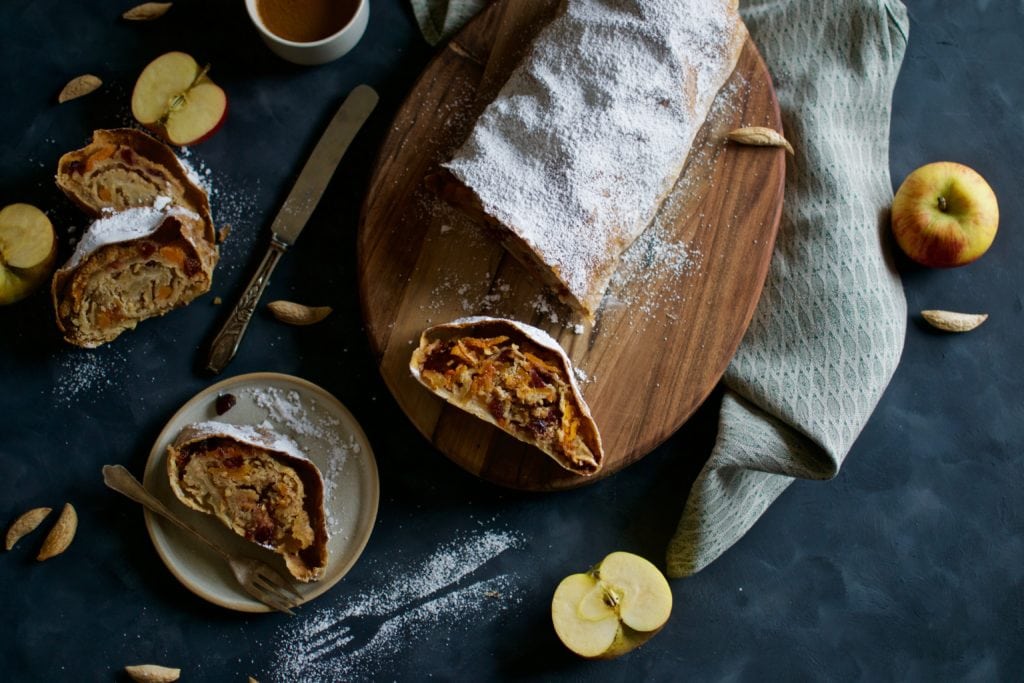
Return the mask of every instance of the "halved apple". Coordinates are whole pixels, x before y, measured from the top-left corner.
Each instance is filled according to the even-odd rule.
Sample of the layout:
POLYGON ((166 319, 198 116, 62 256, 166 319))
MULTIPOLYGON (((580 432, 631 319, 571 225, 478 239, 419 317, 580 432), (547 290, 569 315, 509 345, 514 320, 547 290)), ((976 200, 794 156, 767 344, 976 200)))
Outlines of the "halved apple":
POLYGON ((556 632, 563 644, 578 655, 588 658, 613 658, 635 649, 662 628, 669 618, 672 606, 672 592, 665 577, 657 567, 642 557, 628 552, 613 552, 588 572, 567 576, 557 587, 552 600, 552 621, 556 632))
POLYGON ((219 129, 226 117, 228 102, 226 93, 208 78, 208 67, 201 68, 194 58, 185 53, 176 51, 162 54, 145 67, 136 82, 131 99, 133 117, 140 123, 173 144, 183 146, 197 143, 206 139, 219 129))
POLYGON ((53 270, 57 253, 57 241, 51 222, 41 210, 31 204, 17 203, 6 206, 0 212, 0 305, 7 305, 23 299, 49 278, 53 270))

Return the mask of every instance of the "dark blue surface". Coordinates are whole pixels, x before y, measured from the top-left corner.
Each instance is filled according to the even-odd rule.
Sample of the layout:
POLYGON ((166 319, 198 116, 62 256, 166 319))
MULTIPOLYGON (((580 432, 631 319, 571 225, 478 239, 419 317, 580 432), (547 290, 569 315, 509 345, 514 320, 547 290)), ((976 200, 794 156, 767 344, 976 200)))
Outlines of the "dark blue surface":
MULTIPOLYGON (((797 482, 735 547, 698 576, 673 582, 675 609, 667 628, 640 650, 616 662, 583 662, 564 652, 549 626, 548 603, 557 580, 620 548, 660 561, 691 481, 714 436, 714 400, 666 444, 634 467, 585 489, 545 496, 507 492, 471 478, 429 447, 400 412, 379 377, 360 325, 354 250, 358 214, 373 159, 393 114, 430 56, 403 1, 373 0, 369 31, 354 53, 316 69, 289 66, 263 48, 240 2, 179 2, 154 24, 131 25, 117 19, 130 2, 61 3, 50 0, 6 0, 0 4, 0 77, 6 96, 0 111, 0 204, 26 201, 47 209, 69 254, 69 229, 86 223, 51 183, 59 154, 85 144, 92 129, 130 124, 129 96, 134 79, 148 60, 170 49, 184 50, 213 65, 212 77, 229 92, 231 109, 224 129, 190 153, 193 164, 211 170, 216 220, 234 225, 210 296, 95 351, 74 350, 59 340, 45 292, 0 312, 0 523, 5 526, 26 508, 73 501, 81 517, 78 537, 66 554, 41 564, 34 560, 42 531, 0 556, 0 658, 6 680, 118 680, 123 665, 150 661, 183 668, 185 681, 291 680, 276 651, 293 647, 302 624, 340 612, 434 557, 437 548, 458 547, 491 531, 513 540, 512 547, 445 591, 501 578, 492 611, 473 604, 461 619, 448 610, 410 625, 373 657, 346 645, 334 650, 333 676, 395 680, 522 678, 637 680, 1014 680, 1024 668, 1024 471, 1022 227, 1021 160, 1024 156, 1024 4, 1008 0, 910 2, 911 40, 893 104, 891 167, 895 184, 922 163, 943 159, 965 162, 987 177, 1001 202, 1002 224, 992 252, 968 268, 931 272, 899 259, 911 316, 905 352, 897 374, 838 477, 830 482, 797 482), (212 380, 197 371, 200 353, 227 307, 211 305, 213 295, 232 301, 265 247, 267 223, 342 95, 362 81, 379 90, 382 104, 345 159, 301 240, 278 268, 266 297, 332 304, 336 313, 315 328, 285 328, 259 313, 227 375, 266 370, 304 376, 335 394, 362 421, 376 452, 382 483, 379 520, 362 559, 342 582, 296 617, 235 614, 205 603, 180 586, 155 555, 136 506, 104 488, 99 467, 119 462, 140 474, 151 444, 171 413, 212 380), (943 335, 925 328, 915 314, 924 307, 989 312, 991 320, 968 336, 943 335), (58 107, 55 95, 69 78, 89 71, 104 78, 102 91, 58 107)), ((351 621, 355 643, 374 634, 375 624, 351 621)))

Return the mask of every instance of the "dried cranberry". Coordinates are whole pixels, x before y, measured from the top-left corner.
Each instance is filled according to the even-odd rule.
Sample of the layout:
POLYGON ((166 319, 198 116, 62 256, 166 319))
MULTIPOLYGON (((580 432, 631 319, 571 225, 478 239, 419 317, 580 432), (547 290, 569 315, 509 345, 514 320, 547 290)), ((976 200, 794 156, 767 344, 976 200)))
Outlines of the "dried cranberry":
POLYGON ((124 162, 130 165, 134 165, 134 156, 131 150, 127 148, 122 148, 120 155, 124 162))
POLYGON ((184 260, 183 269, 187 277, 192 277, 201 271, 201 264, 195 257, 189 256, 184 260))
POLYGON ((215 406, 216 415, 222 415, 234 407, 237 401, 236 397, 229 393, 217 395, 215 406))
POLYGON ((137 248, 140 255, 144 258, 148 257, 156 251, 156 246, 153 242, 149 241, 143 241, 139 243, 137 248))

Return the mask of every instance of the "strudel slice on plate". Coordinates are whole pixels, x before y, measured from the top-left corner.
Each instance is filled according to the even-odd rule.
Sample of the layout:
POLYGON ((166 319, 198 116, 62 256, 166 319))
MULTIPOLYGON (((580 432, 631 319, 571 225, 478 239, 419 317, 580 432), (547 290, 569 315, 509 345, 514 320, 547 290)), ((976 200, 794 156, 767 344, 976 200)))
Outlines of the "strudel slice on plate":
POLYGON ((282 555, 289 572, 304 583, 322 578, 328 561, 327 532, 324 509, 324 487, 320 472, 292 440, 267 430, 218 422, 203 422, 187 426, 168 448, 167 468, 170 485, 176 496, 190 508, 213 515, 238 535, 282 555))
POLYGON ((422 333, 419 346, 411 356, 410 368, 414 377, 434 393, 460 408, 500 428, 519 440, 537 447, 565 469, 581 475, 592 475, 602 467, 603 453, 599 432, 575 379, 571 362, 560 345, 544 331, 517 321, 495 318, 476 317, 462 319, 429 328, 422 333))
POLYGON ((476 122, 468 139, 430 183, 440 196, 495 228, 504 246, 581 315, 593 319, 621 255, 648 226, 681 173, 694 138, 707 117, 715 97, 733 71, 748 35, 733 0, 566 0, 560 14, 541 32, 525 58, 476 122))
POLYGON ((167 146, 144 133, 132 129, 98 130, 87 147, 64 155, 58 164, 57 185, 80 207, 96 219, 81 237, 71 258, 55 273, 51 288, 58 326, 68 342, 85 347, 95 347, 111 340, 141 321, 184 305, 209 290, 219 254, 207 195, 167 146))

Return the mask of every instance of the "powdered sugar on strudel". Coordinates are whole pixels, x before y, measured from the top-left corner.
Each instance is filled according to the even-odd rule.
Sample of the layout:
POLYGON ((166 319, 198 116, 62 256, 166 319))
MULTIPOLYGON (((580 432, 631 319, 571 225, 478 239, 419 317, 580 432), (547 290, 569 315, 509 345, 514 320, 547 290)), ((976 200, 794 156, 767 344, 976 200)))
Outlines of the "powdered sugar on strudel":
POLYGON ((679 175, 693 141, 720 90, 734 69, 748 34, 732 0, 568 0, 561 14, 541 32, 529 53, 475 125, 468 139, 445 167, 475 195, 489 222, 503 231, 504 244, 578 311, 592 318, 622 254, 646 228, 679 175))

